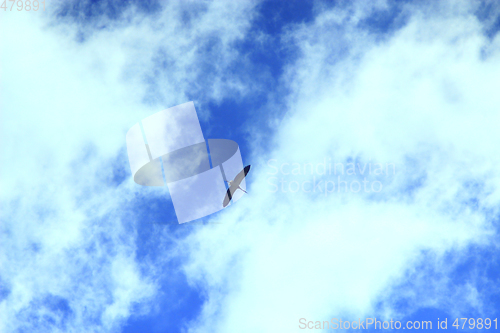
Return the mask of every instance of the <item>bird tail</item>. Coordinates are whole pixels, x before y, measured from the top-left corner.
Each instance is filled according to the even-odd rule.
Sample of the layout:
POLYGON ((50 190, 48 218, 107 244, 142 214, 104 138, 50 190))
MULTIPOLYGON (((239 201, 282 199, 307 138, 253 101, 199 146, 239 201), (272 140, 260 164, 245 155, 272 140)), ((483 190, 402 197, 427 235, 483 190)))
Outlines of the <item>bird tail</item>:
POLYGON ((244 190, 239 186, 238 187, 239 189, 248 194, 249 193, 244 190))

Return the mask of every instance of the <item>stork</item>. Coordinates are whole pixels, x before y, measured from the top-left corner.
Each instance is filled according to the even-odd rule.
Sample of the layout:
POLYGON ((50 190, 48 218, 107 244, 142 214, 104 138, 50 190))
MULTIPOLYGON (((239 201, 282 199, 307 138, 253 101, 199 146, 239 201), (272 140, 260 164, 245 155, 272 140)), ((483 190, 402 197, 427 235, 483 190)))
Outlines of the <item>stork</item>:
POLYGON ((223 202, 223 207, 226 207, 232 199, 233 195, 234 195, 235 191, 239 189, 246 193, 248 193, 247 192, 239 186, 248 173, 250 169, 250 165, 246 166, 244 169, 238 173, 234 179, 234 180, 227 182, 229 186, 223 202))

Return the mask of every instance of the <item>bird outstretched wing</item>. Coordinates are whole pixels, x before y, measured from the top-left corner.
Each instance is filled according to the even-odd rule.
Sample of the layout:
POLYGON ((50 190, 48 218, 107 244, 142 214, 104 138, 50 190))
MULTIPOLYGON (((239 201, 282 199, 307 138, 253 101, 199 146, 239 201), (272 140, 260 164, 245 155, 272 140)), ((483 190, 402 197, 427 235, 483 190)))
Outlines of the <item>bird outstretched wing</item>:
POLYGON ((251 166, 249 165, 245 167, 244 168, 244 169, 237 174, 234 180, 234 183, 237 184, 238 187, 239 185, 248 173, 250 169, 251 166))
POLYGON ((232 197, 234 193, 238 188, 238 186, 232 185, 232 186, 228 188, 223 202, 223 207, 225 208, 229 203, 232 199, 232 197))
POLYGON ((231 185, 228 189, 225 196, 223 203, 223 207, 225 208, 229 203, 231 201, 235 191, 238 189, 240 184, 245 177, 248 173, 250 169, 250 165, 247 165, 242 171, 238 173, 231 185))

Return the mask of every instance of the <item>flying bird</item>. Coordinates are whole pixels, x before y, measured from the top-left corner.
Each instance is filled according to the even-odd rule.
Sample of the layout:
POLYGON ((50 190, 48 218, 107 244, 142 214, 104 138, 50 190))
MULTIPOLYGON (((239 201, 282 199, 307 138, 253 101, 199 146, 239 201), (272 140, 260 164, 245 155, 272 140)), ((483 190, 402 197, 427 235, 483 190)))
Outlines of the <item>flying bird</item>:
POLYGON ((250 165, 246 166, 244 169, 238 173, 234 179, 234 180, 228 182, 229 186, 223 202, 223 207, 226 207, 232 199, 232 197, 236 190, 240 189, 241 190, 246 193, 248 193, 240 187, 240 184, 248 173, 250 169, 250 165))

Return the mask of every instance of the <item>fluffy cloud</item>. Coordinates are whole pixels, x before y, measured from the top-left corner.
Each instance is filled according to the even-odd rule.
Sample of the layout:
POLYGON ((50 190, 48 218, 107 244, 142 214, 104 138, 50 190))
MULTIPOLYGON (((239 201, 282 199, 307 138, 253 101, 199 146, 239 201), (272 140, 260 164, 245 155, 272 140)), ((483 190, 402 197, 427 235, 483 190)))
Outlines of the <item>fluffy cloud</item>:
MULTIPOLYGON (((470 245, 493 246, 499 202, 499 153, 497 132, 499 96, 495 89, 500 72, 499 37, 491 39, 484 33, 486 22, 477 19, 477 3, 455 2, 416 6, 408 4, 398 9, 401 28, 390 30, 385 34, 375 34, 366 23, 369 19, 394 9, 394 5, 383 2, 367 7, 361 3, 318 10, 313 23, 290 27, 284 40, 298 48, 300 58, 289 65, 281 83, 292 89, 287 101, 288 113, 276 129, 272 149, 255 158, 250 195, 216 219, 224 224, 199 230, 186 239, 185 250, 191 256, 185 270, 192 283, 206 289, 208 297, 201 316, 191 327, 196 332, 264 331, 278 332, 299 330, 299 318, 328 321, 331 317, 355 319, 377 314, 389 317, 407 315, 420 306, 431 306, 455 313, 483 307, 476 280, 465 285, 453 280, 453 267, 457 261, 445 261, 445 255, 465 256, 470 245), (356 192, 337 193, 290 191, 290 181, 309 186, 315 181, 338 181, 337 176, 314 174, 286 175, 267 165, 270 158, 278 167, 285 163, 285 173, 290 172, 292 163, 319 165, 326 160, 332 163, 392 163, 397 167, 394 175, 367 175, 367 181, 381 181, 384 189, 377 193, 356 192), (396 300, 405 297, 412 305, 404 311, 396 307, 396 300), (400 290, 410 278, 416 280, 408 292, 400 290), (442 272, 441 279, 428 276, 433 269, 442 272), (465 295, 471 300, 467 306, 457 301, 465 295), (272 186, 286 180, 283 191, 272 186), (428 274, 417 274, 417 268, 428 274)), ((350 183, 363 180, 359 173, 355 176, 342 175, 340 179, 350 183)))
MULTIPOLYGON (((137 262, 137 222, 141 217, 123 214, 124 208, 135 196, 162 197, 160 192, 136 187, 131 179, 123 180, 123 169, 128 167, 124 147, 126 131, 139 120, 165 107, 185 102, 189 91, 197 92, 200 102, 249 91, 235 76, 227 80, 222 74, 238 55, 231 45, 243 37, 252 17, 253 4, 245 2, 214 2, 191 6, 184 2, 161 4, 152 12, 140 12, 135 5, 125 8, 117 15, 97 10, 92 17, 80 17, 78 13, 88 13, 93 4, 85 2, 66 3, 50 2, 45 12, 2 12, 2 49, 2 106, 0 140, 2 223, 0 331, 118 331, 120 326, 131 314, 132 305, 152 298, 158 291, 155 264, 137 262), (214 78, 209 86, 207 76, 214 78)), ((202 109, 202 116, 209 117, 208 111, 202 109)))
MULTIPOLYGON (((138 10, 138 4, 116 10, 114 3, 95 9, 89 2, 79 2, 78 5, 53 2, 47 13, 6 13, 0 23, 14 33, 2 34, 1 126, 2 250, 0 251, 0 325, 2 331, 116 331, 134 313, 145 313, 153 308, 165 273, 160 269, 174 257, 186 260, 182 266, 190 284, 207 296, 200 316, 188 328, 192 331, 292 331, 298 328, 298 319, 329 320, 331 317, 356 318, 380 312, 384 316, 403 316, 421 306, 440 307, 462 315, 463 309, 488 312, 480 286, 487 278, 479 271, 466 283, 454 282, 453 269, 474 243, 482 247, 493 245, 500 197, 496 130, 498 97, 494 81, 500 76, 499 38, 494 38, 494 18, 481 14, 485 7, 472 1, 421 5, 360 1, 331 8, 317 2, 313 22, 290 26, 283 31, 281 48, 295 51, 298 56, 287 62, 280 86, 270 92, 281 102, 283 98, 287 114, 282 118, 264 120, 274 126, 269 143, 261 140, 264 134, 260 125, 250 129, 257 140, 252 155, 250 195, 211 219, 222 224, 203 225, 179 240, 160 227, 154 236, 163 242, 160 252, 141 260, 136 257, 149 249, 146 242, 138 245, 139 226, 147 218, 126 206, 139 197, 149 202, 163 196, 163 192, 136 187, 123 169, 128 167, 124 147, 125 132, 137 121, 163 108, 194 99, 202 120, 211 117, 205 103, 263 90, 257 82, 265 74, 243 70, 234 76, 235 66, 250 66, 233 43, 247 37, 256 3, 237 2, 163 3, 149 10, 138 10), (347 168, 351 162, 358 170, 355 175, 302 172, 292 175, 293 162, 306 168, 341 162, 347 168), (327 187, 344 180, 349 186, 366 180, 371 185, 380 182, 382 191, 324 192, 327 187), (359 165, 395 164, 396 174, 368 172, 360 175, 359 165), (375 33, 371 21, 396 16, 383 33, 375 33), (312 192, 294 191, 296 184, 310 191, 321 181, 322 187, 312 192), (412 305, 402 310, 395 304, 404 297, 412 305), (465 294, 470 306, 456 301, 465 294)), ((489 11, 499 13, 493 3, 489 11)), ((270 103, 269 114, 277 114, 270 103)))

